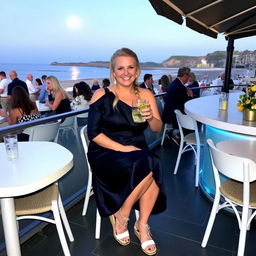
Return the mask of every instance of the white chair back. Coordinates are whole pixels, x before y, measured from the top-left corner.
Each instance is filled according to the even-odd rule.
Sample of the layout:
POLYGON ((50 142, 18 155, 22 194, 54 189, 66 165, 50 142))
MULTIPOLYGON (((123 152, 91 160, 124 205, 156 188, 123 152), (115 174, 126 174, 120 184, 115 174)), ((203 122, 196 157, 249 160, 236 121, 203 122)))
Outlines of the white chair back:
POLYGON ((85 126, 81 128, 80 133, 80 135, 84 151, 88 167, 90 170, 88 171, 91 171, 90 165, 87 158, 88 149, 89 141, 87 134, 87 125, 85 125, 85 126))
POLYGON ((186 129, 195 130, 196 122, 196 121, 189 116, 184 114, 179 110, 178 111, 177 109, 173 111, 175 112, 178 123, 181 127, 186 129))
POLYGON ((69 116, 71 117, 66 117, 64 121, 61 123, 60 124, 60 128, 64 128, 68 127, 73 126, 74 122, 74 116, 69 116))
POLYGON ((208 138, 207 143, 208 143, 211 155, 212 163, 215 170, 214 171, 214 175, 219 175, 215 172, 219 172, 228 177, 234 180, 241 181, 239 182, 244 182, 245 180, 245 175, 248 176, 248 182, 252 182, 252 181, 256 180, 256 163, 249 159, 228 154, 216 148, 212 140, 208 138), (244 171, 248 171, 247 175, 244 171))
POLYGON ((53 141, 55 140, 58 133, 59 128, 60 124, 60 121, 57 122, 49 123, 35 126, 30 129, 29 140, 30 141, 53 141))

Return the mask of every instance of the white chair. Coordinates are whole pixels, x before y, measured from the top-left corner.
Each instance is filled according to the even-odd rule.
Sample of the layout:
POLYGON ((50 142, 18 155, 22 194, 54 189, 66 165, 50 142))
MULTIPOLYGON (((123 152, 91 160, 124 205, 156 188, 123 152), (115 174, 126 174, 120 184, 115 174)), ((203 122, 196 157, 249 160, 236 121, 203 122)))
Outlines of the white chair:
POLYGON ((174 170, 174 174, 177 174, 178 169, 181 157, 182 154, 187 151, 192 150, 193 150, 195 157, 196 172, 195 175, 195 186, 198 187, 199 178, 200 158, 200 147, 204 144, 203 139, 203 134, 198 132, 197 122, 189 116, 181 113, 181 111, 177 110, 173 111, 175 112, 179 129, 180 135, 180 143, 179 150, 174 170), (184 136, 183 129, 183 128, 191 130, 195 131, 184 136))
POLYGON ((71 117, 66 117, 62 123, 60 119, 60 125, 58 133, 56 137, 56 143, 59 136, 59 134, 61 130, 63 131, 68 130, 72 130, 74 134, 76 137, 77 139, 77 129, 76 131, 74 124, 75 126, 75 116, 69 116, 71 117))
POLYGON ((37 125, 32 127, 30 127, 24 130, 23 133, 25 133, 29 135, 29 141, 54 141, 56 142, 58 132, 60 125, 60 121, 55 122, 37 125))
MULTIPOLYGON (((92 178, 92 172, 87 156, 89 140, 87 134, 87 125, 85 125, 80 131, 80 135, 82 143, 84 150, 86 162, 88 170, 88 175, 87 188, 85 197, 84 204, 82 212, 82 215, 85 216, 87 211, 89 200, 91 195, 93 195, 92 178)), ((96 213, 96 221, 95 238, 98 239, 100 238, 101 221, 101 217, 97 208, 96 213)), ((137 210, 135 210, 135 213, 136 221, 139 217, 139 211, 137 210)))
POLYGON ((166 135, 166 132, 173 130, 173 128, 172 124, 166 124, 165 123, 164 128, 161 141, 161 146, 163 146, 166 135))
POLYGON ((74 124, 74 128, 76 132, 78 128, 78 120, 81 119, 87 119, 88 117, 88 112, 84 113, 83 113, 75 116, 74 124))
POLYGON ((216 215, 220 209, 227 207, 232 208, 237 218, 240 230, 238 249, 238 256, 243 256, 245 247, 247 230, 249 230, 251 221, 255 217, 256 213, 256 163, 249 159, 228 154, 216 148, 212 140, 208 138, 207 142, 209 147, 215 182, 215 189, 216 189, 214 201, 210 216, 201 246, 206 247, 215 219, 216 215), (220 173, 231 179, 221 183, 219 173, 220 173), (237 207, 242 207, 242 213, 241 218, 237 207))
MULTIPOLYGON (((87 135, 87 125, 80 130, 80 135, 84 151, 86 162, 86 163, 88 170, 88 175, 87 188, 84 203, 82 214, 84 217, 86 214, 90 197, 93 193, 92 182, 92 174, 91 169, 87 156, 88 149, 88 145, 89 141, 87 135)), ((95 238, 98 239, 100 238, 101 218, 97 208, 96 215, 96 221, 95 238)))
POLYGON ((15 209, 17 217, 16 220, 30 219, 34 219, 51 223, 56 225, 57 230, 62 247, 65 256, 69 256, 71 255, 68 247, 63 228, 62 223, 63 222, 66 231, 70 242, 74 242, 74 238, 62 203, 57 184, 53 184, 42 190, 33 194, 15 199, 15 209), (52 211, 53 215, 53 219, 39 215, 35 214, 40 214, 48 212, 48 211, 52 211))

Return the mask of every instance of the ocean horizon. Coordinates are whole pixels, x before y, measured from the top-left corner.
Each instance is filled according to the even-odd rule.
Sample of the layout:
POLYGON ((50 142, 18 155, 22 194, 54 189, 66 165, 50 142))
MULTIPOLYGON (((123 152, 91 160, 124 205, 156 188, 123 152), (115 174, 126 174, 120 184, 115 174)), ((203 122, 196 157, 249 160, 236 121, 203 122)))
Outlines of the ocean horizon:
MULTIPOLYGON (((30 73, 33 75, 34 79, 39 78, 43 75, 51 76, 50 75, 56 76, 60 80, 76 80, 81 79, 88 80, 109 78, 109 68, 98 67, 68 66, 58 66, 47 64, 33 64, 11 63, 6 64, 4 63, 0 63, 0 70, 5 71, 8 76, 10 70, 16 70, 19 78, 22 80, 26 80, 26 75, 30 73)), ((190 68, 196 75, 198 81, 203 81, 210 82, 217 78, 220 73, 225 70, 222 68, 190 68)), ((153 75, 155 85, 163 74, 171 75, 175 78, 177 75, 178 68, 156 68, 154 69, 142 69, 141 74, 139 78, 139 82, 143 81, 144 74, 149 73, 153 75)), ((248 70, 242 69, 234 69, 233 68, 231 78, 235 79, 238 75, 244 77, 250 75, 248 70)))

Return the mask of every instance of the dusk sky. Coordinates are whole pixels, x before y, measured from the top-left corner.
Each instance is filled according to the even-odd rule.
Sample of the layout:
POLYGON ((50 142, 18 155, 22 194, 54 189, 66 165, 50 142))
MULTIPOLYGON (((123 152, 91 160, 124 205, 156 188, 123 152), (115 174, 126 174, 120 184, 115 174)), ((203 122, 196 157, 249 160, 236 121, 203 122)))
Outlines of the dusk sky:
MULTIPOLYGON (((66 62, 85 62, 99 60, 108 61, 115 50, 122 47, 129 47, 137 53, 140 61, 150 61, 161 62, 173 55, 181 55, 200 56, 218 50, 226 50, 227 43, 223 35, 219 35, 217 40, 193 31, 185 26, 181 26, 157 14, 148 0, 131 0, 127 1, 115 0, 47 0, 40 1, 32 0, 10 0, 2 2, 1 9, 0 23, 2 29, 0 63, 49 63, 53 61, 66 62)), ((256 36, 235 40, 235 50, 256 50, 256 36)))

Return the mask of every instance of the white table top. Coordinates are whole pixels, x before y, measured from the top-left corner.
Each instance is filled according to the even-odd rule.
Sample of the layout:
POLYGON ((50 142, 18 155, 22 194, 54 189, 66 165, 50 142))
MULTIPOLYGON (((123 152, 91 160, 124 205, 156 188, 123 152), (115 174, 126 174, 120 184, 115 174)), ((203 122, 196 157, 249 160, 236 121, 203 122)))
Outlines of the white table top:
POLYGON ((50 108, 50 107, 45 105, 45 103, 37 103, 37 107, 39 112, 44 112, 52 110, 50 108))
POLYGON ((3 123, 5 120, 5 118, 1 116, 0 117, 0 123, 3 123))
POLYGON ((226 111, 218 109, 219 101, 219 95, 217 95, 202 97, 188 101, 185 105, 185 112, 190 116, 201 123, 209 125, 218 128, 229 131, 239 133, 250 135, 256 135, 256 122, 243 121, 242 112, 237 111, 237 104, 239 96, 242 92, 238 93, 230 93, 229 96, 228 107, 226 111))
POLYGON ((6 156, 5 147, 4 143, 0 143, 0 166, 1 164, 0 173, 0 197, 12 197, 29 194, 47 186, 55 182, 69 171, 73 165, 73 156, 71 152, 59 144, 51 142, 18 142, 18 146, 19 158, 10 162, 6 156))
POLYGON ((229 154, 246 158, 250 159, 256 162, 256 140, 227 140, 225 141, 221 141, 216 144, 216 147, 221 150, 229 154))

